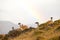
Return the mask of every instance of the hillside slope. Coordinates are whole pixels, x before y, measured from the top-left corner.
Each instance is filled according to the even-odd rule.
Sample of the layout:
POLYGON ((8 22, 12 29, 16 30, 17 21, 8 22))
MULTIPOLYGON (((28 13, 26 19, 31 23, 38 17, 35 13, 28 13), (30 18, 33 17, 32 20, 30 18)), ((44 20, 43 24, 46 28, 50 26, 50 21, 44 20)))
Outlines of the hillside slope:
POLYGON ((49 21, 45 23, 39 25, 39 27, 35 28, 31 28, 21 31, 20 29, 19 31, 15 30, 10 31, 7 35, 6 33, 7 36, 6 36, 0 40, 6 40, 4 39, 9 40, 60 40, 60 20, 57 20, 53 22, 51 21, 49 21))

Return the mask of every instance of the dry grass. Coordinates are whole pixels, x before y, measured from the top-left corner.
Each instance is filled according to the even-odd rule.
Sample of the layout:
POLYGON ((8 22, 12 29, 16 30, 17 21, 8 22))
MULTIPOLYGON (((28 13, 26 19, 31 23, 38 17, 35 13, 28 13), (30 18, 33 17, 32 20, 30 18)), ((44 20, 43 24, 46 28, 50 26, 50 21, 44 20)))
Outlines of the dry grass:
MULTIPOLYGON (((39 25, 39 27, 38 27, 34 29, 35 28, 30 28, 23 31, 19 30, 21 31, 15 31, 17 30, 13 31, 15 30, 9 32, 8 34, 9 35, 2 38, 5 40, 5 39, 8 40, 60 40, 59 37, 60 39, 60 20, 55 20, 57 21, 52 22, 52 24, 48 22, 43 24, 39 25), (11 37, 11 35, 12 35, 12 36, 11 37), (13 38, 12 39, 12 37, 13 37, 13 38)), ((1 38, 0 40, 2 40, 1 38)))

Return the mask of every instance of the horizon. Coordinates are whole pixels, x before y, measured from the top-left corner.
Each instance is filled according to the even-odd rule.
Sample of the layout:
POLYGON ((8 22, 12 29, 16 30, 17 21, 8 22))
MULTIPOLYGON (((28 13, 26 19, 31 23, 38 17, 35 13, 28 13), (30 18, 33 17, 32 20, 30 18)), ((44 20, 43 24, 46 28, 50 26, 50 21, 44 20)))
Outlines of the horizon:
POLYGON ((60 19, 60 1, 58 0, 0 0, 0 21, 10 21, 15 24, 18 24, 19 22, 23 24, 31 26, 29 25, 33 26, 31 25, 35 26, 33 25, 35 22, 39 22, 40 24, 45 22, 51 19, 49 18, 52 17, 53 17, 53 21, 54 20, 60 19))
MULTIPOLYGON (((19 25, 17 24, 12 23, 14 22, 8 21, 0 21, 0 34, 6 34, 13 29, 11 28, 14 27, 14 29, 18 29, 19 27, 19 25), (9 26, 10 26, 10 27, 9 28, 9 26), (6 30, 6 28, 7 28, 7 29, 6 30)), ((37 28, 37 23, 36 25, 34 21, 34 24, 26 25, 29 29, 29 27, 37 28)), ((40 25, 49 21, 51 21, 49 20, 45 22, 44 22, 40 24, 39 22, 39 26, 40 25)), ((52 19, 53 22, 57 20, 54 20, 52 19)), ((60 20, 60 19, 56 19, 59 20, 60 20)), ((23 25, 25 25, 24 23, 23 25)), ((22 23, 21 22, 21 24, 22 24, 22 23)))

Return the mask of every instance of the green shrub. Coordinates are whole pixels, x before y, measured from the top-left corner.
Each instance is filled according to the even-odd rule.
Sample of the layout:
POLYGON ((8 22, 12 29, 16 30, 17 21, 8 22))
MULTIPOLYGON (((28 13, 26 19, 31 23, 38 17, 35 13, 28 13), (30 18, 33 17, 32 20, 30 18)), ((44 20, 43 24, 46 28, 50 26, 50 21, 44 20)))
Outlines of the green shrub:
POLYGON ((21 31, 13 30, 11 31, 9 31, 8 35, 10 36, 8 37, 14 38, 12 37, 16 37, 21 34, 21 31))

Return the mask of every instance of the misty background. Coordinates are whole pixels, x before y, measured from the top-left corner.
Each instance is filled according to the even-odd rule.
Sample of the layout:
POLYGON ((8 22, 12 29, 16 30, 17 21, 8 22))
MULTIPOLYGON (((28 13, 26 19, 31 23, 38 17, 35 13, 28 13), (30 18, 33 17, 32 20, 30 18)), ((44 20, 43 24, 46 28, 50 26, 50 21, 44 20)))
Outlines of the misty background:
POLYGON ((41 23, 40 24, 49 20, 50 20, 50 17, 53 17, 53 21, 54 20, 60 19, 60 0, 0 0, 0 33, 7 33, 10 29, 11 31, 11 27, 14 26, 16 28, 19 26, 17 25, 19 22, 23 24, 27 24, 26 25, 35 27, 35 24, 33 24, 37 21, 41 23), (3 27, 3 25, 4 25, 4 26, 3 27))

